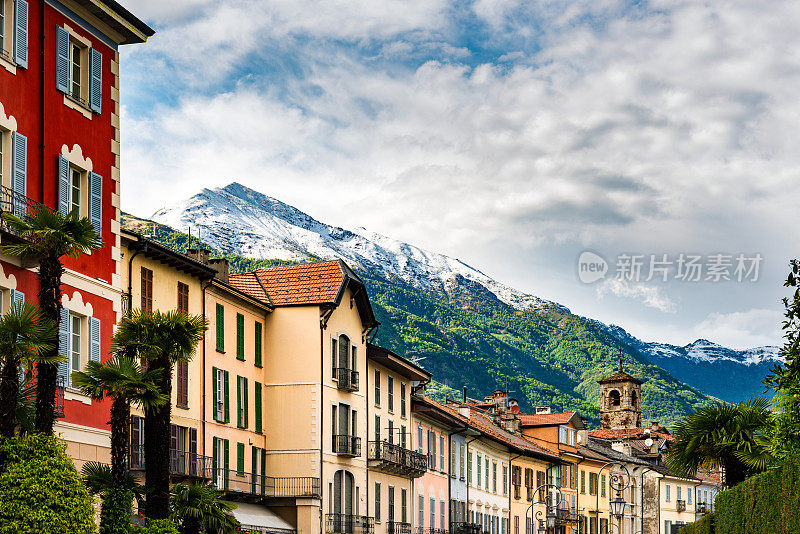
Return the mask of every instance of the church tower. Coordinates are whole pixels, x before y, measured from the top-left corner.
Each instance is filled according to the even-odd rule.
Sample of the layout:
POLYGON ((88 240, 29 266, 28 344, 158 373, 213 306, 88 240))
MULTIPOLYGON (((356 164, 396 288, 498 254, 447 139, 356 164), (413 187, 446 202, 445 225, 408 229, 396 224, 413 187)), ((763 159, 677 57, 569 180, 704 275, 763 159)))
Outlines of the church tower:
POLYGON ((633 377, 624 371, 622 367, 622 362, 620 358, 618 371, 598 382, 601 394, 600 419, 602 429, 622 429, 637 428, 641 426, 641 381, 633 377))

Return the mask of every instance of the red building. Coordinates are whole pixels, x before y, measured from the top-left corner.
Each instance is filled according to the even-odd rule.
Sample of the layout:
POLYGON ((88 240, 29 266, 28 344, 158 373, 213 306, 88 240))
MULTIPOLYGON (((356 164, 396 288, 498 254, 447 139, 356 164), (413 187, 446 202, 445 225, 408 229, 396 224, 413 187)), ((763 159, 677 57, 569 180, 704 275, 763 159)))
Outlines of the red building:
MULTIPOLYGON (((112 329, 121 316, 119 104, 119 45, 145 42, 155 32, 114 0, 0 0, 0 211, 23 212, 30 204, 39 203, 64 211, 75 209, 91 220, 103 237, 103 248, 77 258, 66 258, 62 289, 64 309, 59 326, 59 347, 68 360, 59 366, 59 380, 64 382, 64 411, 55 428, 68 443, 70 455, 79 460, 107 459, 109 404, 91 400, 70 387, 68 374, 84 367, 87 361, 108 358, 112 329)), ((0 254, 0 312, 5 312, 13 301, 37 299, 38 283, 33 262, 0 254)), ((5 226, 0 224, 0 242, 9 243, 15 239, 5 226)))

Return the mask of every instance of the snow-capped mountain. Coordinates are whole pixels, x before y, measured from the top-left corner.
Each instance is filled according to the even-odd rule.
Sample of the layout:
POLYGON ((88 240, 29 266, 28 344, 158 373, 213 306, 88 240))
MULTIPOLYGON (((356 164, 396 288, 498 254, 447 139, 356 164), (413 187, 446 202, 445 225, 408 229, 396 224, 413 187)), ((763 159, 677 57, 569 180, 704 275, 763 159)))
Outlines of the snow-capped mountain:
POLYGON ((740 350, 728 348, 702 338, 684 346, 641 341, 617 325, 608 325, 592 320, 613 336, 636 350, 652 363, 664 369, 680 380, 716 397, 731 401, 745 400, 750 397, 766 394, 762 384, 763 379, 773 366, 783 362, 778 346, 766 346, 740 350))
POLYGON ((352 231, 324 224, 295 208, 237 183, 233 183, 222 188, 206 189, 186 200, 157 211, 151 218, 155 221, 185 232, 190 228, 195 235, 199 228, 203 240, 219 250, 249 257, 302 261, 315 258, 326 259, 342 259, 351 264, 390 278, 397 277, 420 289, 443 292, 456 285, 477 283, 486 288, 500 300, 518 309, 539 309, 549 306, 562 306, 519 291, 499 282, 457 259, 422 249, 361 228, 352 231))

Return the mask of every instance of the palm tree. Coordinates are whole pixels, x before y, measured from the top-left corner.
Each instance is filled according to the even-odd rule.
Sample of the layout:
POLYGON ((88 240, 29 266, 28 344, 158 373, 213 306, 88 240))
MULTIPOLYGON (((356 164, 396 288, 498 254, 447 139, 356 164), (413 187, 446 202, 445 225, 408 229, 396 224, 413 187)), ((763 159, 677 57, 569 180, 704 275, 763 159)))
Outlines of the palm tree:
POLYGON ((116 356, 107 362, 89 361, 85 371, 72 373, 72 383, 86 394, 98 400, 108 397, 113 399, 110 414, 111 438, 111 474, 113 483, 121 487, 126 477, 126 454, 129 441, 130 417, 131 404, 147 409, 165 404, 169 401, 169 397, 161 393, 156 383, 161 378, 162 370, 152 368, 144 373, 135 359, 124 356, 116 356))
POLYGON ((2 359, 2 369, 0 373, 0 435, 10 437, 14 435, 17 422, 17 411, 20 393, 20 384, 19 369, 30 370, 34 363, 56 363, 61 360, 57 353, 54 355, 51 350, 55 346, 56 330, 54 323, 44 319, 38 307, 32 303, 13 304, 10 310, 0 318, 0 359, 2 359))
POLYGON ((136 498, 137 502, 142 503, 146 489, 136 481, 130 473, 126 473, 124 482, 120 484, 113 481, 112 476, 112 470, 109 465, 98 462, 87 462, 81 469, 82 477, 85 485, 93 495, 99 495, 103 498, 100 507, 100 534, 127 534, 130 530, 130 519, 132 515, 132 498, 136 498))
MULTIPOLYGON (((6 254, 18 256, 30 256, 36 258, 39 264, 38 278, 40 283, 38 295, 38 301, 42 311, 42 317, 58 325, 61 309, 61 279, 64 269, 61 261, 64 256, 78 257, 82 253, 86 253, 101 247, 101 238, 88 218, 79 218, 76 210, 66 214, 43 205, 36 205, 21 218, 7 212, 2 214, 3 218, 10 230, 24 239, 22 243, 1 247, 6 254)), ((41 432, 52 434, 55 417, 54 409, 57 369, 56 365, 59 348, 55 345, 46 352, 45 356, 48 361, 37 364, 36 429, 41 432)))
MULTIPOLYGON (((195 348, 202 340, 207 327, 205 319, 199 316, 191 316, 179 311, 137 311, 119 324, 114 340, 118 354, 145 359, 150 370, 159 370, 161 374, 157 384, 161 392, 171 399, 173 366, 176 362, 190 360, 195 348)), ((153 490, 148 495, 144 514, 151 519, 167 519, 169 515, 169 453, 171 402, 160 406, 152 406, 145 409, 145 485, 153 490)))
POLYGON ((666 457, 666 464, 675 473, 684 476, 694 476, 699 468, 721 468, 724 473, 724 482, 729 488, 743 481, 748 474, 749 468, 740 458, 742 453, 751 453, 760 449, 759 436, 768 428, 770 421, 769 401, 761 396, 742 403, 734 404, 719 402, 697 411, 674 424, 673 435, 675 440, 666 457))
POLYGON ((240 525, 230 512, 237 506, 220 500, 218 491, 210 484, 197 483, 192 485, 178 484, 173 487, 170 500, 171 515, 172 519, 181 525, 181 534, 200 534, 204 532, 213 532, 223 534, 234 534, 240 525))

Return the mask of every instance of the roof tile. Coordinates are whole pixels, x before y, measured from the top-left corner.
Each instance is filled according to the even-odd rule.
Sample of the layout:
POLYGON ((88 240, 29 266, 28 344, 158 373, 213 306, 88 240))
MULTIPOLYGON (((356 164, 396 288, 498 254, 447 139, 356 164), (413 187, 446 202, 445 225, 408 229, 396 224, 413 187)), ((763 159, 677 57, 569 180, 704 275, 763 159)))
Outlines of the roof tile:
POLYGON ((340 261, 329 261, 300 265, 282 266, 259 269, 250 273, 235 274, 230 276, 230 284, 258 299, 270 301, 276 306, 319 304, 334 303, 345 276, 340 261))

